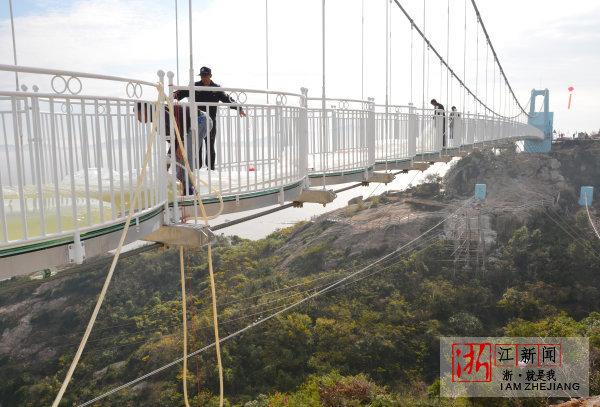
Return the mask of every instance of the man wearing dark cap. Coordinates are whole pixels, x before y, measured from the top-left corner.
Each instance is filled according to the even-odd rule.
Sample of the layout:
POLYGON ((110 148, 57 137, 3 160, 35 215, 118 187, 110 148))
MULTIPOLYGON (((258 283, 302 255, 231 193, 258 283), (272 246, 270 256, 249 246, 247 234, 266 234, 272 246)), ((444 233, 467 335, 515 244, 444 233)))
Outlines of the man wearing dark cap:
MULTIPOLYGON (((206 106, 201 103, 217 103, 219 102, 233 104, 237 102, 227 95, 222 91, 217 90, 213 91, 195 91, 195 102, 199 104, 198 109, 202 111, 206 111, 206 106)), ((206 159, 206 163, 213 171, 215 168, 215 145, 217 126, 217 122, 216 118, 217 112, 217 106, 209 106, 209 115, 212 120, 213 125, 210 131, 209 137, 206 141, 207 147, 210 146, 209 154, 206 159)), ((212 81, 212 73, 210 68, 206 67, 201 67, 199 76, 202 80, 195 82, 194 86, 221 87, 212 81)), ((174 93, 174 99, 180 100, 189 96, 189 90, 179 90, 174 93)), ((199 144, 199 151, 200 167, 202 166, 203 156, 203 147, 201 141, 199 144)), ((231 105, 230 108, 238 110, 241 117, 246 117, 246 114, 241 107, 231 105)), ((199 136, 204 138, 204 135, 199 136)))
MULTIPOLYGON (((435 109, 434 116, 441 116, 442 118, 442 134, 443 148, 445 148, 447 143, 446 140, 446 121, 445 110, 444 106, 440 103, 435 100, 437 99, 432 99, 431 104, 434 108, 435 109)), ((438 122, 434 118, 434 123, 438 122)))

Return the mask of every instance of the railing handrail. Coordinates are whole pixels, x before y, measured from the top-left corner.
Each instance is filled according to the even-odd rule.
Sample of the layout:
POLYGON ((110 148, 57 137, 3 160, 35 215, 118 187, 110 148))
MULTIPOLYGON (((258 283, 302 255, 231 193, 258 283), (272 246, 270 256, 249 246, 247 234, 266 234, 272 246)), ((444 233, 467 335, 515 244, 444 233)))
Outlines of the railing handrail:
POLYGON ((391 104, 387 105, 383 104, 375 104, 375 107, 384 107, 385 109, 386 105, 388 108, 416 108, 415 106, 405 105, 397 105, 391 104))
MULTIPOLYGON (((224 87, 218 86, 219 87, 211 86, 198 86, 194 85, 192 88, 196 91, 209 91, 213 92, 217 91, 230 92, 244 92, 261 94, 278 95, 283 95, 297 97, 301 98, 304 96, 298 93, 281 91, 269 90, 252 89, 246 88, 224 87)), ((183 90, 188 90, 191 88, 188 86, 184 86, 180 85, 178 86, 174 85, 170 87, 172 91, 183 90)))
POLYGON ((133 99, 109 96, 101 96, 91 95, 52 93, 13 91, 0 91, 0 95, 6 95, 12 97, 30 97, 60 99, 78 99, 93 100, 95 99, 103 101, 128 102, 132 103, 143 102, 154 103, 156 100, 146 99, 133 99))
POLYGON ((0 64, 0 71, 5 71, 21 73, 27 73, 38 74, 68 76, 86 78, 92 79, 109 80, 120 82, 130 82, 142 85, 156 87, 157 83, 136 79, 107 75, 94 74, 83 72, 54 69, 41 68, 26 66, 20 66, 0 64))
POLYGON ((372 103, 372 101, 366 100, 355 99, 347 98, 326 98, 324 99, 320 97, 308 97, 307 100, 310 101, 324 101, 322 100, 329 101, 337 101, 346 102, 365 103, 372 103))

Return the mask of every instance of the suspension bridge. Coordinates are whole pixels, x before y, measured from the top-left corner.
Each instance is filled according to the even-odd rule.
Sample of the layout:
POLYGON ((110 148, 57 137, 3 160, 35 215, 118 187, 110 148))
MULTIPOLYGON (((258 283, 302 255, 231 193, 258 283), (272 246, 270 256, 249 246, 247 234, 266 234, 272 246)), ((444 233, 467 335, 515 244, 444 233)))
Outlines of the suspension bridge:
MULTIPOLYGON (((174 80, 180 73, 158 71, 155 78, 138 79, 16 65, 1 65, 0 72, 15 76, 15 88, 0 90, 0 245, 0 278, 8 278, 52 267, 66 267, 116 250, 115 259, 74 364, 57 400, 62 396, 88 338, 123 244, 143 240, 188 247, 210 246, 212 231, 209 221, 225 213, 242 212, 275 205, 286 208, 312 202, 325 205, 337 197, 329 186, 346 183, 390 183, 398 172, 425 169, 433 162, 445 162, 476 149, 491 148, 502 143, 523 141, 527 152, 548 151, 551 142, 552 124, 548 91, 534 91, 526 106, 519 102, 503 68, 474 0, 464 1, 464 28, 462 69, 449 63, 450 43, 434 45, 426 31, 427 0, 423 1, 423 27, 419 25, 399 0, 384 0, 386 8, 381 20, 386 26, 385 43, 386 87, 384 100, 348 98, 343 95, 328 96, 326 82, 326 1, 322 0, 322 87, 319 93, 302 87, 302 77, 295 91, 269 89, 268 82, 269 57, 267 51, 267 85, 266 89, 220 88, 228 97, 229 103, 196 102, 196 93, 215 89, 194 84, 193 45, 190 40, 189 84, 180 85, 174 80), (410 30, 410 98, 404 105, 390 104, 391 9, 400 13, 410 30), (214 170, 203 168, 198 146, 209 136, 211 126, 201 125, 202 112, 215 109, 216 144, 214 170), (433 94, 446 103, 445 109, 428 107, 433 94), (175 99, 177 91, 188 91, 190 96, 184 103, 175 99), (466 23, 476 26, 474 38, 467 36, 466 23), (467 69, 475 70, 475 83, 468 83, 467 69), (413 95, 413 85, 422 89, 420 101, 413 95), (536 108, 536 98, 545 97, 540 112, 536 108), (476 56, 467 66, 467 54, 476 56)), ((451 28, 449 0, 447 30, 451 28)), ((327 292, 345 279, 317 294, 327 292)), ((221 343, 217 332, 214 346, 221 343)), ((190 37, 192 29, 190 1, 190 37)))
MULTIPOLYGON (((200 91, 209 89, 193 85, 176 86, 173 73, 159 71, 154 81, 0 64, 0 70, 22 79, 17 89, 0 91, 3 158, 0 167, 0 258, 3 264, 2 279, 50 267, 76 264, 115 249, 142 167, 153 123, 140 121, 137 112, 140 101, 147 116, 158 122, 141 194, 125 243, 141 240, 164 225, 177 224, 200 213, 190 193, 189 175, 177 178, 175 151, 174 123, 168 121, 167 100, 156 106, 160 87, 171 103, 192 111, 178 124, 193 133, 190 163, 203 185, 198 192, 209 214, 236 212, 291 202, 330 203, 336 194, 323 190, 326 186, 350 182, 391 182, 391 170, 425 169, 428 162, 445 161, 474 149, 509 140, 535 140, 530 145, 548 140, 548 104, 542 114, 533 109, 536 93, 528 113, 516 99, 474 2, 474 23, 478 24, 476 54, 486 41, 486 65, 475 66, 479 76, 473 90, 441 54, 400 2, 386 2, 386 66, 389 62, 390 7, 398 7, 414 32, 421 37, 422 58, 410 58, 410 73, 422 67, 423 96, 419 108, 412 100, 401 106, 388 104, 390 69, 386 70, 386 101, 364 100, 327 96, 324 74, 322 95, 314 96, 299 85, 297 93, 262 89, 222 88, 232 102, 223 104, 196 102, 193 97, 181 104, 172 98, 177 90, 200 91), (197 147, 207 135, 198 133, 197 108, 216 109, 216 170, 199 169, 201 161, 197 147), (429 108, 428 82, 437 81, 428 71, 440 63, 440 94, 445 94, 446 112, 429 108), (461 105, 461 111, 450 112, 451 104, 461 105), (112 96, 98 96, 93 92, 100 89, 112 96), (248 115, 241 118, 240 109, 248 115)), ((472 40, 465 35, 465 56, 472 40)), ((325 40, 323 35, 323 69, 325 73, 325 40)), ((415 40, 411 37, 411 56, 415 40)), ((323 6, 323 24, 327 20, 323 6)), ((465 7, 465 25, 469 18, 465 7)))

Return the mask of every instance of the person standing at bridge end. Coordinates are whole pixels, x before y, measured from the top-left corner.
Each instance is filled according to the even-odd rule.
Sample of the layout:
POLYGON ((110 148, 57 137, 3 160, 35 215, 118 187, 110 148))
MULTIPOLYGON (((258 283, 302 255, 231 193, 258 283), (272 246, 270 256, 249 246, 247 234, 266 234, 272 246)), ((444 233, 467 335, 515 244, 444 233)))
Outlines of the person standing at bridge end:
MULTIPOLYGON (((217 127, 217 108, 216 104, 220 102, 230 104, 230 108, 238 111, 241 117, 246 117, 245 111, 239 106, 235 106, 236 101, 222 91, 218 90, 212 91, 203 90, 195 92, 195 102, 198 103, 198 109, 205 112, 208 104, 209 116, 212 121, 212 127, 206 140, 206 133, 200 136, 204 138, 207 148, 206 166, 211 170, 215 170, 216 153, 215 146, 217 127)), ((200 70, 199 76, 202 77, 200 81, 195 82, 194 86, 213 87, 218 88, 221 86, 212 81, 212 70, 204 65, 200 70)), ((179 90, 174 93, 174 98, 178 100, 189 97, 189 90, 179 90)), ((201 169, 203 161, 203 143, 199 142, 199 159, 201 169)))
POLYGON ((437 123, 437 117, 435 116, 441 116, 442 122, 442 142, 443 148, 446 148, 447 144, 446 135, 446 124, 445 107, 435 99, 432 99, 430 103, 434 108, 435 109, 434 114, 434 123, 438 124, 437 123))
POLYGON ((455 129, 456 123, 458 118, 460 118, 460 114, 457 110, 456 106, 451 106, 451 111, 449 115, 449 137, 452 141, 453 140, 455 135, 455 129))

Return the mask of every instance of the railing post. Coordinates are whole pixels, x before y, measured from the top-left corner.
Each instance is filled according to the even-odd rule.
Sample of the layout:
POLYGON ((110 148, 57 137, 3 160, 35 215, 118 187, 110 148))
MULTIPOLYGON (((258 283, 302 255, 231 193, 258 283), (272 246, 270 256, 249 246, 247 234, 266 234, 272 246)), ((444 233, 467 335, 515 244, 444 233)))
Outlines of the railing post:
POLYGON ((374 166, 375 162, 376 134, 375 108, 374 98, 368 98, 368 124, 367 140, 368 154, 368 162, 367 167, 374 166))
POLYGON ((465 124, 464 113, 459 113, 461 114, 456 114, 454 119, 455 121, 453 135, 455 139, 455 143, 459 149, 463 146, 463 141, 466 137, 464 136, 465 128, 465 124))
POLYGON ((308 125, 307 100, 308 88, 301 88, 300 109, 299 119, 300 117, 299 149, 299 175, 303 180, 303 187, 307 188, 309 187, 308 168, 308 125))
POLYGON ((74 235, 74 239, 73 243, 68 246, 69 256, 69 262, 79 265, 82 264, 85 259, 85 244, 81 240, 79 231, 75 231, 74 235))
MULTIPOLYGON (((39 98, 36 96, 31 98, 31 104, 32 126, 33 133, 30 139, 34 145, 29 147, 33 147, 35 153, 36 187, 38 195, 38 199, 37 203, 39 206, 40 217, 41 235, 46 236, 46 224, 45 213, 44 196, 42 190, 42 186, 44 181, 45 171, 42 173, 43 155, 41 150, 42 146, 42 139, 41 132, 39 98)), ((39 89, 35 84, 33 88, 34 93, 37 93, 39 89)), ((88 151, 84 151, 84 157, 87 152, 88 151)), ((37 206, 34 200, 34 207, 37 206)))
POLYGON ((490 140, 489 133, 490 133, 489 128, 489 124, 488 120, 487 111, 486 111, 483 117, 483 128, 484 126, 483 135, 483 142, 482 144, 484 148, 486 144, 485 143, 489 138, 490 140))
POLYGON ((340 134, 338 124, 338 110, 335 105, 331 105, 331 143, 331 148, 334 153, 340 149, 339 136, 340 134))
MULTIPOLYGON (((166 200, 165 204, 166 210, 165 222, 168 224, 176 223, 179 218, 177 179, 176 148, 176 137, 172 127, 173 123, 169 119, 170 125, 170 136, 168 140, 170 147, 170 154, 169 158, 171 171, 172 173, 170 177, 171 191, 173 199, 173 210, 169 212, 169 187, 168 189, 169 182, 168 177, 165 182, 166 200)), ((158 138, 161 139, 166 140, 166 129, 165 116, 167 113, 165 105, 162 101, 157 112, 156 113, 158 122, 158 138)), ((164 92, 165 78, 165 72, 159 69, 158 74, 160 85, 164 92)), ((173 85, 173 76, 168 76, 169 93, 171 93, 171 88, 173 85)), ((166 169, 166 161, 163 165, 162 168, 166 169)), ((166 154, 164 154, 162 159, 166 159, 166 154)))
POLYGON ((416 140, 418 132, 418 122, 417 117, 413 103, 409 103, 408 133, 408 154, 412 161, 416 154, 416 140))

